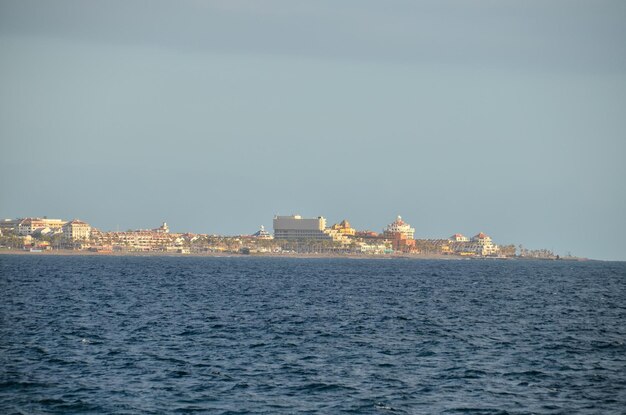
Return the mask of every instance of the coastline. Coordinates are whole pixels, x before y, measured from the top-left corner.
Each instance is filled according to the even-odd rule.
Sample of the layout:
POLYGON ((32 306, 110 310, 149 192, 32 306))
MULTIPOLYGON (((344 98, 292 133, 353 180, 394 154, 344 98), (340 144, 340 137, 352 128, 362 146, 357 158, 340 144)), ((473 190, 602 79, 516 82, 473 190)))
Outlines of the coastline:
MULTIPOLYGON (((33 252, 22 250, 16 250, 0 249, 0 255, 39 256, 83 256, 114 257, 173 257, 182 258, 186 257, 199 258, 278 258, 325 259, 347 259, 404 260, 431 260, 472 261, 478 260, 521 261, 535 260, 544 261, 557 261, 557 259, 547 258, 507 257, 466 257, 450 255, 432 254, 396 254, 382 255, 318 253, 314 254, 296 253, 254 253, 250 254, 232 253, 185 253, 153 252, 149 251, 143 252, 137 251, 97 252, 77 250, 47 250, 39 252, 33 252)), ((585 258, 562 258, 558 261, 573 261, 577 262, 594 260, 585 258)))
POLYGON ((225 253, 185 253, 187 254, 176 253, 147 251, 145 252, 138 251, 96 252, 76 250, 50 250, 38 252, 33 252, 22 250, 11 250, 1 249, 0 255, 51 256, 93 256, 126 257, 189 257, 224 258, 228 257, 237 258, 342 258, 365 259, 433 259, 460 260, 468 258, 452 257, 445 255, 391 255, 343 254, 321 253, 314 254, 296 253, 260 253, 244 254, 231 252, 225 253))

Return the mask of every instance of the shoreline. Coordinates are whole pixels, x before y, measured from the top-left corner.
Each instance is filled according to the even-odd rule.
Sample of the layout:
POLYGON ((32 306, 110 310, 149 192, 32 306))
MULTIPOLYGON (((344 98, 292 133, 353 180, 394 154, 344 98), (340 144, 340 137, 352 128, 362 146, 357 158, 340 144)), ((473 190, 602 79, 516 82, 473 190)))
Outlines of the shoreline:
POLYGON ((343 254, 321 253, 314 254, 298 253, 257 253, 245 254, 230 252, 216 253, 218 252, 196 253, 182 253, 168 252, 140 251, 96 252, 77 250, 49 250, 38 252, 32 252, 24 250, 11 250, 1 249, 0 255, 53 256, 93 256, 126 257, 194 257, 219 258, 343 258, 366 259, 437 259, 460 260, 468 258, 445 256, 447 255, 415 255, 403 254, 391 255, 343 254))
POLYGON ((319 253, 315 254, 295 253, 254 253, 250 254, 232 253, 188 253, 184 254, 163 252, 140 252, 134 251, 120 252, 96 252, 77 250, 49 250, 38 252, 33 252, 22 250, 16 250, 0 249, 0 255, 51 256, 87 256, 110 257, 169 257, 216 258, 277 258, 324 259, 346 259, 407 260, 445 260, 458 261, 469 260, 473 261, 477 260, 522 261, 536 260, 541 261, 567 261, 582 262, 595 260, 584 258, 562 258, 558 259, 546 258, 504 257, 465 257, 452 255, 430 254, 394 254, 384 255, 319 253))

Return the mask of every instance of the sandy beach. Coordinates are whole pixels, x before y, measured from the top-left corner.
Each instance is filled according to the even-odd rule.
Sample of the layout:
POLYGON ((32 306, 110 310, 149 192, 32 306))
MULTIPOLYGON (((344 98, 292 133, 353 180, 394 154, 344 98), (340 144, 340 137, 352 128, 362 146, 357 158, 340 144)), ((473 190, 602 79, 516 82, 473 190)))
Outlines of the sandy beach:
POLYGON ((13 250, 1 249, 0 255, 50 256, 105 256, 128 257, 222 257, 249 258, 253 257, 264 258, 325 258, 378 259, 420 259, 461 260, 469 259, 463 257, 447 255, 421 254, 385 255, 345 254, 319 253, 314 254, 296 253, 254 253, 250 254, 228 253, 195 253, 183 254, 179 253, 157 252, 122 251, 108 252, 96 252, 81 250, 47 250, 39 252, 34 252, 22 250, 13 250))

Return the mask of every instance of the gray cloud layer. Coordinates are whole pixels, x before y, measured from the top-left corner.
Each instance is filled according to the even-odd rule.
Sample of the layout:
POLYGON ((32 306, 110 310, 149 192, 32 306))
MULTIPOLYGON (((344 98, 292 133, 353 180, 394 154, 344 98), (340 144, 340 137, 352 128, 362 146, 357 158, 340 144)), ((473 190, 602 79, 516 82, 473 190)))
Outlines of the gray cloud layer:
POLYGON ((21 0, 3 2, 0 17, 0 33, 68 37, 126 44, 133 43, 204 52, 280 54, 286 55, 412 63, 502 65, 514 68, 555 68, 559 70, 578 70, 625 71, 626 57, 623 51, 626 37, 626 3, 619 1, 393 1, 306 2, 302 1, 140 1, 134 0, 101 2, 80 0, 55 2, 21 0))

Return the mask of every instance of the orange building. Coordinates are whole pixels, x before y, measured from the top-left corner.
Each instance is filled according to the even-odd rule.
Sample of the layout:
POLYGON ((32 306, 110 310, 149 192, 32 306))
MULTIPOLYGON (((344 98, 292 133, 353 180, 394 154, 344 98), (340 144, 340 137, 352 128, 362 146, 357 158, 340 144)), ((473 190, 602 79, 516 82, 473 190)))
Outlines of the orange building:
POLYGON ((386 233, 386 237, 391 240, 393 250, 395 251, 407 253, 410 252, 417 252, 416 245, 416 241, 413 239, 409 239, 405 234, 401 233, 386 233))
POLYGON ((391 240, 394 251, 409 253, 408 252, 417 252, 415 240, 413 238, 415 230, 408 223, 404 222, 399 215, 396 220, 387 226, 384 232, 384 237, 391 240))

